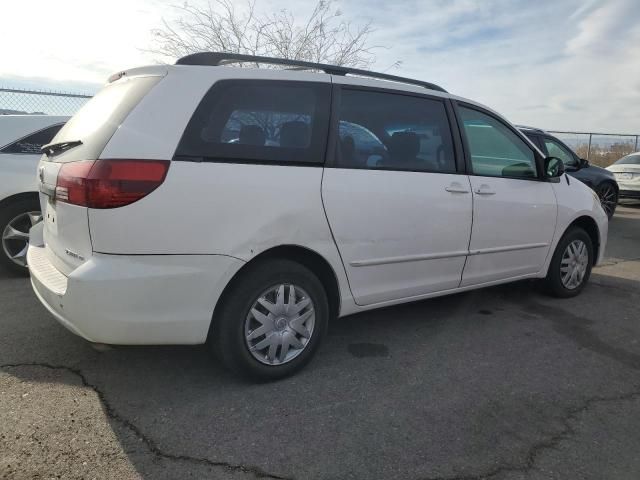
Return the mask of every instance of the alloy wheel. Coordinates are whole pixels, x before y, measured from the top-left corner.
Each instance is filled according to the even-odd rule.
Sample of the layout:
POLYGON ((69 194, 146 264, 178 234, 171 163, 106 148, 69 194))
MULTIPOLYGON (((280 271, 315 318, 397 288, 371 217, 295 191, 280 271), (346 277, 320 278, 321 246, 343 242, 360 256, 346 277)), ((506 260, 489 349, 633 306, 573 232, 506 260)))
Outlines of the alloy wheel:
POLYGON ((27 267, 27 261, 26 257, 29 241, 29 229, 34 225, 42 220, 41 212, 37 211, 31 211, 19 214, 8 222, 2 233, 2 247, 5 255, 13 262, 22 267, 27 267))
POLYGON ((315 321, 315 311, 313 302, 307 292, 298 286, 291 284, 281 284, 272 287, 263 292, 253 304, 245 320, 244 334, 246 344, 252 356, 263 364, 272 365, 282 365, 296 358, 306 347, 313 334, 315 321))
POLYGON ((614 212, 617 205, 617 195, 615 190, 612 186, 607 184, 602 187, 598 190, 598 194, 602 207, 610 219, 614 212))
POLYGON ((560 267, 561 273, 561 281, 564 287, 570 290, 578 288, 582 283, 586 274, 589 263, 589 253, 586 244, 581 240, 573 240, 566 248, 563 254, 560 267))

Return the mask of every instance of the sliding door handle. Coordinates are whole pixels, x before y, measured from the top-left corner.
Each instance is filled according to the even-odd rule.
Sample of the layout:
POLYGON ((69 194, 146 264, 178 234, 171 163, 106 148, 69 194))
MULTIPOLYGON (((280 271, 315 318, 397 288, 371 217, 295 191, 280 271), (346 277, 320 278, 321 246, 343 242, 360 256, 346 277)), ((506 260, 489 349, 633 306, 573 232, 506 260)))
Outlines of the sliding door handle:
POLYGON ((486 184, 483 184, 475 190, 475 193, 479 195, 493 195, 496 193, 490 186, 486 184))
POLYGON ((469 189, 461 184, 460 182, 452 182, 451 184, 446 187, 445 188, 446 191, 452 193, 469 193, 469 189))

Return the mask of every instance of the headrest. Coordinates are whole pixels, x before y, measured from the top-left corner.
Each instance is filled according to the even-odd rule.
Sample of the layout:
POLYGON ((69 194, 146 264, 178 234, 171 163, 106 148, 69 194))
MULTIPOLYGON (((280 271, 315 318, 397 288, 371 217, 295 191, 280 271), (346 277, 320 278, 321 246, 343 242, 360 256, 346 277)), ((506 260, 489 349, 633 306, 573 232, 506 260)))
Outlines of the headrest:
POLYGON ((264 130, 260 127, 256 125, 243 125, 240 130, 239 135, 239 143, 242 144, 247 145, 264 146, 266 138, 264 130))
POLYGON ((346 136, 342 138, 341 137, 340 144, 342 153, 346 155, 352 155, 355 151, 355 143, 353 137, 349 135, 346 136))
POLYGON ((309 127, 304 121, 290 121, 282 124, 280 128, 280 147, 306 148, 309 144, 309 127))
POLYGON ((415 132, 394 132, 389 141, 388 149, 391 156, 400 159, 406 159, 415 158, 420 151, 420 138, 415 132))

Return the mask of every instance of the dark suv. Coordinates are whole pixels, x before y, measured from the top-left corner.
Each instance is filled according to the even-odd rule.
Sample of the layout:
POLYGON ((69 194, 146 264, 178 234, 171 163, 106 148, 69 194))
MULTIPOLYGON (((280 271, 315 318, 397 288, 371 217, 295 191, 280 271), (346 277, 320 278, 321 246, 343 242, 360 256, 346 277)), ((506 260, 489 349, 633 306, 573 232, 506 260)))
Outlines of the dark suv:
POLYGON ((540 129, 529 127, 519 126, 518 128, 547 156, 560 158, 564 163, 566 172, 591 188, 598 194, 601 204, 609 219, 613 217, 618 201, 619 188, 613 174, 606 169, 589 164, 587 160, 579 158, 574 151, 559 139, 540 129))

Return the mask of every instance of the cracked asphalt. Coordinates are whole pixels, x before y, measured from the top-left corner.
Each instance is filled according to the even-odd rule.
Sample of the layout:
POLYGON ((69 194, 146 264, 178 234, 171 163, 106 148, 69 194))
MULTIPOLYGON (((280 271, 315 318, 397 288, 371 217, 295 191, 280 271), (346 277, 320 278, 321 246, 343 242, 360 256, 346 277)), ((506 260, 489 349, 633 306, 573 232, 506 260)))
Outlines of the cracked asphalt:
POLYGON ((0 276, 0 478, 239 479, 484 479, 640 479, 640 203, 620 207, 611 223, 606 263, 594 270, 591 282, 580 297, 561 301, 543 296, 532 282, 523 282, 366 313, 334 321, 316 359, 299 375, 273 384, 253 385, 224 372, 202 347, 118 347, 99 350, 59 326, 33 296, 28 279, 0 276))

